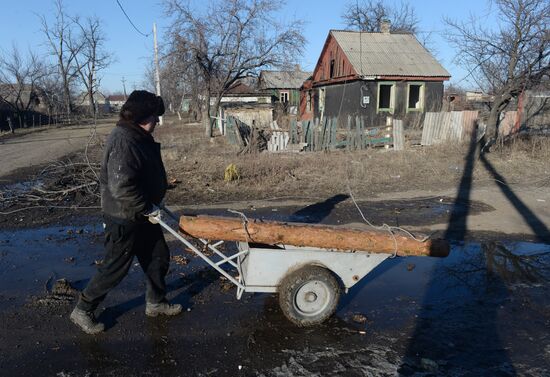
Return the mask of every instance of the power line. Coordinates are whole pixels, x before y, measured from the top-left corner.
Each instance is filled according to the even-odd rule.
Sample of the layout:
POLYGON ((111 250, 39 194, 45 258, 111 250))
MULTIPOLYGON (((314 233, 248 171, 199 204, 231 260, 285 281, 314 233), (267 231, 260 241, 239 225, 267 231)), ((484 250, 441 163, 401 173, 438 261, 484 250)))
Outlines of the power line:
POLYGON ((136 31, 140 34, 145 37, 149 37, 150 34, 145 34, 138 29, 132 21, 127 14, 119 1, 120 0, 116 0, 117 3, 127 19, 136 31))

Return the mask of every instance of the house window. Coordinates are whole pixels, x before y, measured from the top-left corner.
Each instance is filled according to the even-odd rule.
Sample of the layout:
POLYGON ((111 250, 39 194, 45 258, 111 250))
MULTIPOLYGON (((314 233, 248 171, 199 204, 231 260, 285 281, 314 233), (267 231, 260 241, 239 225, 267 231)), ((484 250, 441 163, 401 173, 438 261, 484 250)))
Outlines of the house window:
POLYGON ((330 62, 330 78, 333 78, 334 77, 335 61, 333 58, 330 62))
POLYGON ((311 106, 311 100, 312 94, 310 89, 307 93, 306 102, 306 110, 307 112, 311 112, 312 111, 311 106))
POLYGON ((420 83, 408 83, 408 88, 407 111, 422 111, 424 107, 424 84, 420 83))
POLYGON ((377 112, 388 112, 393 113, 394 109, 395 83, 383 82, 385 83, 379 83, 378 88, 378 101, 377 112))
POLYGON ((287 103, 289 100, 289 92, 285 91, 286 92, 280 92, 280 102, 285 103, 287 103))

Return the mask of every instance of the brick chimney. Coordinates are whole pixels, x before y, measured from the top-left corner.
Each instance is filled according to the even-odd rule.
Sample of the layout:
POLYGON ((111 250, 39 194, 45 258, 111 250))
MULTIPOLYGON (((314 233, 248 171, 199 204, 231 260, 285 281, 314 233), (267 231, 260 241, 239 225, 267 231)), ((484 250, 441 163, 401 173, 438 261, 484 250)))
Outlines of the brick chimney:
POLYGON ((382 19, 380 23, 380 32, 385 34, 389 34, 390 33, 391 23, 388 19, 382 19))

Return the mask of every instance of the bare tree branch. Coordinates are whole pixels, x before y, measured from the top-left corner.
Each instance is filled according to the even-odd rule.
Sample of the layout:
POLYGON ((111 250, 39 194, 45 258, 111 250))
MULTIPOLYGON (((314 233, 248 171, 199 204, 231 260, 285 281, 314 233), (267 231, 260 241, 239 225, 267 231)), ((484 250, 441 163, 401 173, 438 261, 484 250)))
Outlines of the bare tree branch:
POLYGON ((19 114, 26 111, 32 110, 39 104, 38 91, 39 83, 43 78, 49 74, 48 68, 36 54, 29 50, 25 56, 22 55, 16 45, 13 44, 11 51, 0 54, 0 99, 14 110, 13 111, 19 114))
POLYGON ((41 24, 41 28, 46 38, 48 46, 50 50, 50 54, 56 58, 58 71, 60 77, 62 82, 63 97, 66 113, 70 115, 72 110, 71 91, 71 86, 78 75, 75 58, 83 46, 81 42, 75 38, 72 21, 64 9, 62 0, 54 0, 55 10, 55 20, 53 24, 49 24, 44 15, 39 16, 41 24))
POLYGON ((490 106, 490 113, 487 126, 488 144, 492 144, 498 136, 498 123, 501 113, 513 98, 517 97, 521 92, 537 85, 550 74, 550 3, 545 0, 495 0, 499 21, 498 30, 485 27, 483 21, 473 17, 469 20, 460 22, 449 19, 444 19, 450 29, 446 36, 449 41, 458 51, 457 62, 465 66, 474 80, 480 84, 481 89, 494 95, 494 101, 490 106))
POLYGON ((212 112, 217 113, 222 95, 240 78, 257 75, 260 69, 270 67, 286 67, 296 61, 303 48, 305 40, 300 31, 301 21, 293 21, 287 24, 281 24, 275 21, 274 12, 280 8, 280 3, 267 0, 212 0, 207 10, 202 13, 192 9, 189 4, 181 0, 166 0, 166 12, 174 17, 170 30, 170 54, 180 57, 188 63, 188 70, 193 65, 200 74, 200 79, 204 92, 203 119, 207 135, 211 136, 210 116, 212 112), (214 98, 213 108, 211 112, 210 98, 214 98))
POLYGON ((370 32, 380 32, 380 25, 385 19, 391 23, 390 32, 402 32, 416 34, 418 30, 418 25, 419 21, 416 15, 414 8, 404 1, 395 6, 390 5, 381 0, 349 1, 341 17, 349 29, 370 32))
POLYGON ((106 38, 101 26, 101 21, 97 16, 89 17, 82 21, 77 17, 73 18, 73 22, 80 30, 79 42, 75 44, 71 44, 69 47, 74 55, 75 63, 75 68, 79 75, 80 81, 86 90, 90 114, 95 115, 96 109, 94 97, 99 88, 100 80, 99 72, 108 67, 114 60, 111 54, 106 51, 104 45, 106 38))

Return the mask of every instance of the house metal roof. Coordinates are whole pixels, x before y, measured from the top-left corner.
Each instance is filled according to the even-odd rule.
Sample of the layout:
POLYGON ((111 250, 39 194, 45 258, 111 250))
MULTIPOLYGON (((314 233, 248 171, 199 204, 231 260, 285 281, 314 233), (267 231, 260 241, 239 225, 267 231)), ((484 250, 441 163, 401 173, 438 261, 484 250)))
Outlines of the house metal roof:
POLYGON ((303 82, 311 76, 312 72, 306 72, 298 70, 292 71, 261 71, 261 86, 266 89, 298 89, 302 86, 303 82))
POLYGON ((418 41, 412 34, 374 33, 364 32, 331 30, 331 33, 338 43, 359 75, 368 76, 412 76, 435 77, 450 77, 449 73, 418 41))

